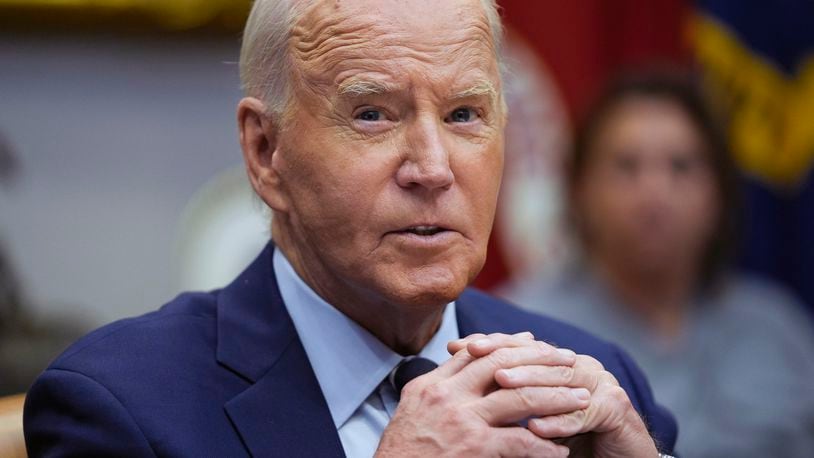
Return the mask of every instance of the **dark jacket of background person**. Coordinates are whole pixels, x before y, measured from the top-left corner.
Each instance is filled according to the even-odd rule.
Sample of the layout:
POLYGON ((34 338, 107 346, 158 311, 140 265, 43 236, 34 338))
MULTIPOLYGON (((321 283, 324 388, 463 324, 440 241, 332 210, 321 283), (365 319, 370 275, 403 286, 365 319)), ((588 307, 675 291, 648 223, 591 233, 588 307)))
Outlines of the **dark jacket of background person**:
POLYGON ((814 360, 812 324, 792 295, 768 281, 738 274, 727 266, 736 235, 737 196, 733 168, 709 110, 691 79, 664 71, 625 75, 611 84, 587 118, 575 147, 569 170, 571 219, 580 234, 583 256, 558 278, 542 281, 538 278, 524 280, 505 294, 515 302, 581 326, 624 347, 643 366, 657 397, 675 413, 682 431, 676 450, 685 457, 764 456, 808 457, 814 449, 814 360), (670 115, 691 127, 701 142, 700 152, 688 153, 694 147, 664 138, 641 137, 632 123, 670 115), (704 209, 686 213, 698 188, 664 185, 694 167, 703 167, 714 185, 711 221, 699 219, 704 209), (672 258, 677 263, 691 261, 688 281, 667 283, 680 286, 676 294, 648 294, 671 268, 672 258), (584 202, 587 179, 605 179, 586 171, 602 163, 602 173, 614 175, 589 203, 584 202), (695 244, 668 236, 676 231, 695 231, 704 236, 695 244), (620 227, 627 229, 627 239, 607 235, 620 227), (664 170, 641 172, 664 158, 664 170), (615 121, 613 145, 599 144, 609 140, 608 126, 615 121), (630 191, 622 200, 607 195, 630 191), (639 283, 619 281, 619 277, 637 278, 639 283), (612 187, 632 186, 621 191, 612 187), (694 226, 685 219, 699 220, 694 226))

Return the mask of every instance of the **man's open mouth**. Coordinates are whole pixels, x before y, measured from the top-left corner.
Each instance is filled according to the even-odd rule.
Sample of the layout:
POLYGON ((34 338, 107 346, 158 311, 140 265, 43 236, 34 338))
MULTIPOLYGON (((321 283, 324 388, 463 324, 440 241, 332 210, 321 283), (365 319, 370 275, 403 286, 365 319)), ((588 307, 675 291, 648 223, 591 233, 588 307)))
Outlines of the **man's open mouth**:
POLYGON ((447 229, 439 226, 420 225, 422 226, 415 226, 406 228, 398 232, 415 234, 421 236, 430 236, 435 235, 441 232, 447 231, 447 229))

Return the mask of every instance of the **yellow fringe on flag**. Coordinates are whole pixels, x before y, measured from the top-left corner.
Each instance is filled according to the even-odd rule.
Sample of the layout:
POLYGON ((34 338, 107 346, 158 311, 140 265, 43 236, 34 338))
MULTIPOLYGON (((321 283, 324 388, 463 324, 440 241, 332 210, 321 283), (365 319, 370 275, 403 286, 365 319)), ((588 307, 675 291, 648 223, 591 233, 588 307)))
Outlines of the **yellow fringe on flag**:
POLYGON ((763 57, 752 52, 726 26, 707 16, 698 14, 692 19, 690 25, 690 39, 708 84, 730 116, 729 135, 730 145, 737 162, 747 172, 776 185, 793 186, 805 177, 814 163, 814 56, 807 58, 798 69, 794 76, 789 77, 763 57))

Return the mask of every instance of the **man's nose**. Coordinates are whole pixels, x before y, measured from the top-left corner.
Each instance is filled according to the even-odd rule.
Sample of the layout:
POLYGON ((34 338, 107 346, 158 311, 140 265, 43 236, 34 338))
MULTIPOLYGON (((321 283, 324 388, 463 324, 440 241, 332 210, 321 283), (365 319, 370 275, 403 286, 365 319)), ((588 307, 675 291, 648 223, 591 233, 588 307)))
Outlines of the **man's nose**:
POLYGON ((430 190, 447 189, 454 183, 455 177, 450 165, 450 153, 442 135, 444 127, 441 120, 420 119, 408 132, 405 158, 397 172, 396 179, 400 187, 407 188, 423 187, 430 190))

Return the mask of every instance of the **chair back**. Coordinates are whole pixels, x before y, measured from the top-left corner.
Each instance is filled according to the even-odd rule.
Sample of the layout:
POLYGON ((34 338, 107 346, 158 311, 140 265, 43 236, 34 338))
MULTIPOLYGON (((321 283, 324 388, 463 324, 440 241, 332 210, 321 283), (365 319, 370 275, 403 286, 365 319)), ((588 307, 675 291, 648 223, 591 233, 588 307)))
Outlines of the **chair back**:
POLYGON ((0 457, 9 458, 23 458, 27 457, 25 446, 23 431, 23 406, 25 398, 24 394, 3 397, 0 397, 0 457))

